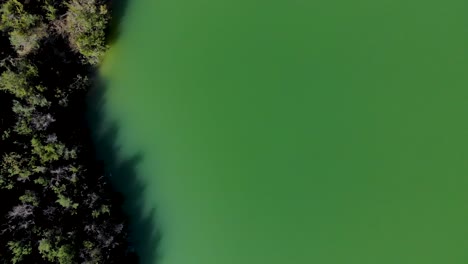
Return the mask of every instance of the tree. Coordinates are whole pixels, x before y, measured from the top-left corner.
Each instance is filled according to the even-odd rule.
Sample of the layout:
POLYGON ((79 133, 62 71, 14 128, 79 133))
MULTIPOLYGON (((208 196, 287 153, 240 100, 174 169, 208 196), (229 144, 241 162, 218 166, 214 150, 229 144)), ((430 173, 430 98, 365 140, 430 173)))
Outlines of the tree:
POLYGON ((19 218, 21 219, 25 219, 33 215, 33 206, 26 204, 22 204, 14 207, 13 210, 8 213, 8 217, 12 220, 19 218))
POLYGON ((1 18, 0 29, 9 32, 11 44, 13 45, 18 54, 25 55, 38 48, 39 48, 39 41, 47 35, 46 25, 42 23, 42 19, 40 16, 31 14, 25 11, 23 4, 22 4, 16 0, 9 0, 0 8, 1 18))
POLYGON ((31 254, 32 250, 30 243, 23 243, 19 241, 11 241, 7 243, 10 250, 14 257, 10 261, 14 264, 19 263, 24 257, 25 256, 31 254))
POLYGON ((71 264, 75 263, 73 259, 73 250, 71 245, 65 245, 57 246, 58 242, 54 245, 47 239, 42 239, 39 243, 38 249, 43 258, 48 261, 63 264, 71 264))
POLYGON ((72 47, 83 55, 90 64, 94 65, 100 62, 107 48, 105 37, 105 30, 109 21, 109 17, 107 9, 104 5, 99 5, 96 0, 73 0, 67 4, 69 9, 66 15, 66 18, 63 24, 64 30, 68 35, 72 47))
POLYGON ((110 17, 104 4, 98 0, 47 0, 37 1, 5 0, 0 2, 0 87, 0 186, 1 201, 0 208, 0 263, 59 263, 63 264, 80 263, 94 264, 103 263, 125 263, 129 250, 127 222, 119 207, 107 178, 103 176, 103 169, 93 158, 93 150, 82 117, 86 94, 92 83, 92 72, 106 51, 105 32, 110 17))

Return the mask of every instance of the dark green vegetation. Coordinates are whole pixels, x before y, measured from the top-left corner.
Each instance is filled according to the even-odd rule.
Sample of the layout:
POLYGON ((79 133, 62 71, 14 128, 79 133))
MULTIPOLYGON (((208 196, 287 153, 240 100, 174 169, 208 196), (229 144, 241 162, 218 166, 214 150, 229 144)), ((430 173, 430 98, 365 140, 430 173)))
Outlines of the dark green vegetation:
POLYGON ((109 18, 107 6, 98 0, 40 1, 1 0, 0 15, 0 163, 0 263, 133 263, 135 259, 128 243, 127 222, 120 209, 121 199, 112 190, 102 166, 96 162, 84 115, 86 96, 93 79, 93 71, 106 50, 105 36, 109 18))

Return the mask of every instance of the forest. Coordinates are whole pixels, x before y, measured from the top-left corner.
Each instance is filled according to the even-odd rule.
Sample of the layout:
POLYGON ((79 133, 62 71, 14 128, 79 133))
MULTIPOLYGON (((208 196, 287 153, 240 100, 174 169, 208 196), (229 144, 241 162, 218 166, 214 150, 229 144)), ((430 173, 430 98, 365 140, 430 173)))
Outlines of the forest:
POLYGON ((87 94, 96 78, 96 70, 108 48, 106 40, 111 17, 109 3, 99 0, 0 0, 0 248, 0 263, 58 263, 62 264, 77 263, 95 264, 102 263, 138 263, 137 258, 128 239, 128 221, 121 209, 122 199, 112 188, 103 166, 96 158, 85 115, 87 94))

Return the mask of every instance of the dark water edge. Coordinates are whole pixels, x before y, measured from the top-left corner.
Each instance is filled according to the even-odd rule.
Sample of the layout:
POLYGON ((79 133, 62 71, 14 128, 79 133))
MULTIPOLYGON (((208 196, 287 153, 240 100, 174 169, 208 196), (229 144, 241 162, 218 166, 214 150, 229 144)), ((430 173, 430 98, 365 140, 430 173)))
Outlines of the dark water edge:
POLYGON ((106 174, 109 178, 115 190, 123 196, 123 209, 129 219, 129 224, 130 242, 138 257, 137 263, 145 264, 148 263, 157 263, 158 253, 154 251, 161 239, 161 231, 154 225, 157 223, 155 209, 151 209, 151 212, 146 212, 144 206, 144 198, 146 191, 145 185, 140 179, 137 174, 137 167, 144 157, 140 153, 127 157, 123 158, 119 156, 120 148, 118 142, 118 137, 120 129, 119 124, 114 120, 109 120, 105 109, 106 101, 105 96, 107 88, 106 81, 101 78, 92 89, 89 94, 88 105, 88 118, 97 154, 97 158, 104 163, 106 174))
MULTIPOLYGON (((142 154, 138 153, 132 156, 123 158, 119 156, 119 149, 118 138, 120 127, 116 120, 110 121, 105 109, 106 101, 106 92, 108 88, 107 82, 102 76, 96 76, 95 85, 88 94, 87 111, 87 115, 92 136, 95 145, 97 158, 104 163, 106 174, 109 178, 114 188, 123 198, 123 209, 129 219, 130 241, 132 248, 137 254, 139 259, 134 262, 143 264, 148 263, 157 263, 158 253, 154 251, 155 245, 158 245, 161 238, 160 230, 153 224, 156 222, 154 209, 149 213, 145 213, 144 206, 144 197, 146 190, 145 185, 139 178, 136 171, 139 164, 143 158, 142 154)), ((108 45, 110 46, 117 41, 120 35, 125 14, 128 4, 128 0, 110 0, 109 4, 112 19, 108 29, 108 45)))
POLYGON ((116 42, 119 37, 122 30, 124 18, 128 7, 128 0, 110 0, 109 3, 109 7, 111 14, 111 22, 108 28, 107 37, 108 44, 111 45, 116 42))

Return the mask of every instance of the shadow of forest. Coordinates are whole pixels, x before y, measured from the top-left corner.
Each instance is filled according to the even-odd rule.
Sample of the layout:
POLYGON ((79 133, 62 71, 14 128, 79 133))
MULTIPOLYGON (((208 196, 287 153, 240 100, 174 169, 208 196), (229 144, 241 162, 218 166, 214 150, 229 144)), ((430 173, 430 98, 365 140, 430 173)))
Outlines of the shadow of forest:
MULTIPOLYGON (((122 197, 123 203, 123 210, 127 216, 129 222, 130 244, 132 248, 136 253, 138 258, 134 263, 147 264, 157 263, 158 255, 157 249, 161 238, 161 234, 157 222, 155 209, 153 207, 149 213, 145 206, 146 185, 139 177, 137 171, 137 167, 144 157, 140 152, 128 157, 120 156, 121 148, 118 142, 120 128, 116 120, 109 120, 109 116, 106 112, 106 92, 108 88, 108 82, 101 76, 97 76, 95 82, 94 86, 90 91, 88 95, 87 109, 89 126, 91 128, 97 159, 104 164, 106 174, 114 188, 122 197)), ((107 33, 108 44, 111 45, 117 41, 120 36, 122 30, 124 18, 128 7, 128 0, 110 0, 109 5, 112 16, 111 22, 107 33)))
POLYGON ((147 264, 157 263, 158 254, 157 250, 161 235, 157 227, 156 213, 154 208, 148 212, 145 199, 146 192, 145 183, 140 180, 136 171, 138 164, 142 161, 143 157, 140 153, 135 154, 129 157, 123 157, 119 155, 121 148, 118 143, 119 130, 119 126, 116 121, 109 121, 105 111, 106 101, 106 94, 107 86, 105 80, 101 79, 90 91, 88 101, 88 117, 96 151, 98 161, 103 162, 106 173, 115 191, 122 195, 123 201, 123 210, 128 218, 129 224, 130 244, 133 251, 134 249, 139 258, 134 263, 147 264))
POLYGON ((107 40, 108 38, 108 44, 111 44, 117 41, 122 31, 124 18, 126 14, 126 12, 128 8, 128 0, 110 0, 109 3, 109 7, 112 15, 111 16, 111 20, 108 33, 107 40))

